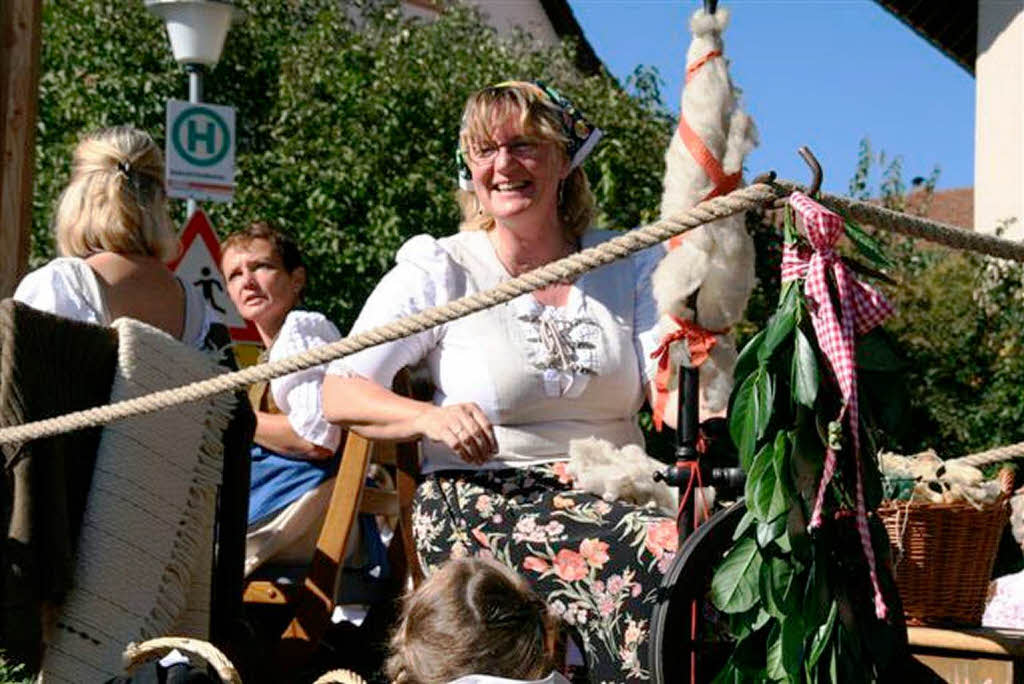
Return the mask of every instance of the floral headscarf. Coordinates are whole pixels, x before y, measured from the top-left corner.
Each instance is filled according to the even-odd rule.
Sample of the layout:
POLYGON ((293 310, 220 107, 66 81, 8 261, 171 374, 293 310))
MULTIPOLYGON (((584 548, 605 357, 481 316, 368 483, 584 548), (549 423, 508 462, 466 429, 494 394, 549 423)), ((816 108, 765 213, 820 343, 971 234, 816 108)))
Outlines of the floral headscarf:
MULTIPOLYGON (((532 86, 545 98, 557 106, 561 110, 563 131, 568 140, 566 151, 570 161, 570 169, 580 166, 603 136, 603 131, 592 125, 574 105, 560 92, 540 81, 525 82, 507 81, 491 86, 492 89, 526 85, 532 86)), ((456 145, 456 160, 459 188, 472 193, 473 186, 471 173, 460 146, 456 145)))

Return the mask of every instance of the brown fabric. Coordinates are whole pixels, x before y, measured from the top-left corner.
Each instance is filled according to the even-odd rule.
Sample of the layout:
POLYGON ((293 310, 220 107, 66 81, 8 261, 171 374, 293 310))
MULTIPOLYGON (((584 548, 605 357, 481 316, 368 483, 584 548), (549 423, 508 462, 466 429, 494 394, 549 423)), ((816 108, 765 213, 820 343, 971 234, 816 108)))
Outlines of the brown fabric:
MULTIPOLYGON (((280 410, 275 403, 270 388, 270 381, 261 381, 251 384, 247 391, 248 400, 254 412, 262 412, 274 414, 279 414, 280 410)), ((257 364, 267 363, 269 359, 269 350, 265 349, 257 356, 257 364)))
MULTIPOLYGON (((3 446, 5 485, 0 503, 0 521, 7 533, 0 554, 0 647, 35 670, 41 654, 41 615, 46 603, 58 603, 72 584, 75 550, 101 432, 100 427, 25 443, 3 446)), ((9 299, 0 303, 0 426, 11 426, 104 404, 108 401, 117 359, 117 338, 114 330, 57 317, 9 299)))

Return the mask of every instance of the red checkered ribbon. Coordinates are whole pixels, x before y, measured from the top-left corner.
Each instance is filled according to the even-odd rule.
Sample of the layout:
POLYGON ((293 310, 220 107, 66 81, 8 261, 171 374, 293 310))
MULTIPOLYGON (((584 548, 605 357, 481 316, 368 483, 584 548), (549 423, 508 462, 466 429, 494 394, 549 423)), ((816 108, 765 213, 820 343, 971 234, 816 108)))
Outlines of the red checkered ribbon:
MULTIPOLYGON (((799 249, 787 244, 783 251, 782 282, 803 278, 814 330, 821 349, 838 383, 844 403, 836 422, 848 419, 856 462, 857 527, 873 585, 876 615, 883 620, 887 612, 878 581, 874 554, 871 544, 863 489, 855 354, 855 335, 861 335, 878 325, 892 313, 892 307, 880 293, 852 276, 834 250, 834 246, 844 232, 844 223, 842 218, 799 192, 793 192, 788 201, 803 222, 812 248, 799 249), (827 280, 827 272, 833 273, 839 307, 838 317, 830 295, 827 280)), ((809 525, 811 529, 820 526, 825 491, 836 470, 836 453, 829 445, 809 525)))
POLYGON ((653 351, 650 356, 658 360, 658 369, 655 379, 655 386, 657 393, 652 409, 655 426, 658 431, 662 429, 664 413, 668 398, 668 383, 672 373, 670 347, 675 342, 685 340, 688 346, 691 367, 699 367, 708 359, 709 353, 717 342, 715 334, 724 334, 729 331, 713 331, 705 329, 689 319, 683 319, 669 315, 679 328, 667 334, 662 339, 658 348, 653 351))

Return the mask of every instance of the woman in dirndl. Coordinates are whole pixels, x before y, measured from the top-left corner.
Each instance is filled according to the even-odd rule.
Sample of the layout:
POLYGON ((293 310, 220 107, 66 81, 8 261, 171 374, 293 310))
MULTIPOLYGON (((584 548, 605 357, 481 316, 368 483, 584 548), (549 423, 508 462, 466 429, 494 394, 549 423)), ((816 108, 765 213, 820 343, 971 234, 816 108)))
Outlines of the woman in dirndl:
MULTIPOLYGON (((656 368, 651 355, 657 345, 657 314, 649 279, 664 250, 656 246, 594 271, 410 337, 371 348, 333 363, 324 382, 324 412, 327 419, 375 439, 421 439, 424 479, 416 494, 413 522, 418 554, 428 571, 449 558, 473 555, 494 558, 521 573, 571 629, 582 646, 593 682, 637 682, 649 679, 648 646, 651 613, 661 578, 673 558, 678 539, 674 521, 652 509, 604 499, 575 488, 566 470, 570 439, 597 437, 620 447, 644 442, 636 415, 652 389, 656 368), (397 395, 388 389, 400 368, 423 363, 436 389, 431 401, 423 402, 397 395)), ((473 93, 464 109, 458 149, 459 192, 463 218, 459 233, 439 239, 419 234, 397 252, 396 265, 375 288, 353 328, 354 333, 490 288, 530 270, 611 238, 613 233, 592 228, 596 204, 581 164, 602 136, 563 95, 540 82, 507 82, 473 93)))

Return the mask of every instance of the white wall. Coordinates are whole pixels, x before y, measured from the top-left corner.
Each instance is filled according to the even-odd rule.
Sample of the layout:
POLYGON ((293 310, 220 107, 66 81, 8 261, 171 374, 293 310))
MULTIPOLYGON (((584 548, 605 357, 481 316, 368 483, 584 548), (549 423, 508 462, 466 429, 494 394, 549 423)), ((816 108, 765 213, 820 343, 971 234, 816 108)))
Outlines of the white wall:
POLYGON ((1014 239, 1024 239, 1024 98, 1024 4, 1018 0, 980 0, 979 5, 978 40, 978 55, 976 63, 976 109, 974 225, 979 232, 993 233, 1002 221, 1009 218, 1017 219, 1003 235, 1014 239))
MULTIPOLYGON (((487 19, 489 24, 502 33, 511 31, 518 27, 525 29, 536 39, 546 45, 557 45, 560 41, 559 37, 552 26, 541 4, 536 0, 468 0, 470 4, 477 6, 487 19)), ((436 15, 436 10, 431 9, 432 3, 427 0, 407 0, 403 4, 406 13, 413 16, 427 17, 436 15)))

